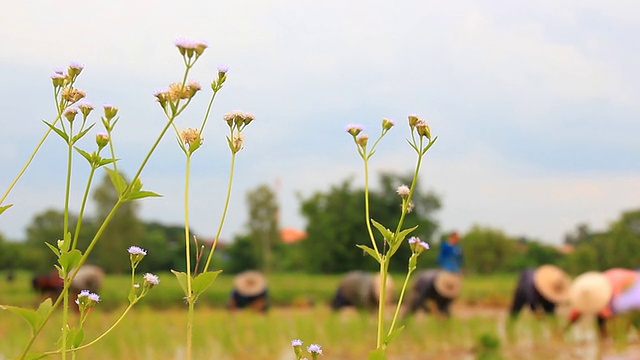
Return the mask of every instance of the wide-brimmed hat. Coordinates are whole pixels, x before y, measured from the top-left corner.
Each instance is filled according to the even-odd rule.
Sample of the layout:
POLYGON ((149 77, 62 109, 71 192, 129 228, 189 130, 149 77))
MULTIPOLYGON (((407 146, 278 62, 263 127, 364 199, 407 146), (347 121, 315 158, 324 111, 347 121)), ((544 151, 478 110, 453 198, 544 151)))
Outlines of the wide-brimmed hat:
POLYGON ((569 290, 569 299, 573 308, 582 313, 589 313, 593 314, 597 313, 605 307, 611 299, 612 293, 612 285, 605 275, 599 272, 591 271, 582 274, 575 278, 569 290))
POLYGON ((564 302, 568 300, 569 293, 569 289, 571 285, 571 280, 564 270, 554 265, 547 264, 539 267, 535 270, 533 278, 534 284, 538 292, 546 299, 551 302, 556 303, 564 302))
POLYGON ((440 270, 437 274, 435 280, 434 285, 437 292, 443 297, 451 299, 456 298, 460 294, 462 282, 462 278, 460 274, 444 270, 440 270))
POLYGON ((262 273, 258 271, 253 270, 249 270, 236 275, 233 281, 234 289, 239 293, 244 296, 255 296, 260 294, 264 292, 267 287, 267 283, 266 279, 262 273))

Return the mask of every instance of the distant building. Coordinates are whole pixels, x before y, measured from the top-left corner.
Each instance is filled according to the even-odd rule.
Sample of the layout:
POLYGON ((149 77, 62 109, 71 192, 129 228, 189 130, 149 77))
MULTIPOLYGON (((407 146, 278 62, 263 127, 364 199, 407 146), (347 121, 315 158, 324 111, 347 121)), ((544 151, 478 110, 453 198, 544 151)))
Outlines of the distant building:
POLYGON ((307 235, 306 231, 299 229, 291 227, 285 227, 280 230, 280 235, 283 242, 288 244, 297 242, 306 239, 307 235))

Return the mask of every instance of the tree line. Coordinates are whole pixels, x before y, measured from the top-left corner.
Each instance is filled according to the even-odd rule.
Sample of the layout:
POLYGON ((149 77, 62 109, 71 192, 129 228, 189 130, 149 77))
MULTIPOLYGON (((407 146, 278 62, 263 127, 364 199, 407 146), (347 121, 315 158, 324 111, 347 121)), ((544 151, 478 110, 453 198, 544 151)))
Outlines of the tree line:
MULTIPOLYGON (((376 271, 378 266, 355 245, 366 244, 370 241, 366 231, 364 208, 364 189, 355 186, 352 179, 346 179, 323 191, 318 191, 305 198, 300 197, 300 212, 306 220, 306 239, 293 243, 284 243, 280 237, 279 210, 274 188, 267 185, 261 185, 248 192, 245 198, 249 214, 245 232, 236 235, 231 243, 222 243, 216 250, 214 262, 215 267, 233 274, 248 269, 260 269, 266 272, 340 273, 356 269, 376 271)), ((614 267, 638 268, 640 263, 636 254, 640 253, 640 209, 625 212, 604 231, 594 232, 585 224, 578 224, 575 229, 567 233, 562 248, 534 239, 511 236, 498 229, 477 224, 462 235, 462 245, 465 256, 465 272, 482 274, 519 271, 525 268, 547 263, 557 264, 573 274, 591 270, 602 270, 614 267)), ((137 203, 131 202, 123 205, 109 225, 89 260, 113 273, 123 273, 129 270, 128 256, 115 256, 133 243, 150 250, 150 255, 139 265, 139 271, 157 272, 185 268, 184 226, 142 221, 139 217, 137 203)), ((26 269, 39 272, 51 270, 55 259, 43 242, 54 243, 62 235, 63 210, 48 209, 35 215, 26 230, 26 238, 22 241, 9 241, 0 234, 0 269, 26 269)), ((434 216, 441 207, 441 200, 433 191, 424 192, 418 185, 414 197, 414 207, 405 220, 406 227, 419 226, 413 235, 429 242, 433 249, 421 257, 418 266, 422 268, 436 267, 436 259, 440 242, 436 235, 443 232, 434 216)), ((410 175, 380 173, 377 186, 370 191, 371 217, 382 223, 395 223, 399 214, 400 201, 395 188, 410 181, 410 175)), ((84 246, 93 235, 115 201, 117 195, 106 176, 92 194, 96 210, 94 216, 84 219, 80 236, 80 247, 84 246)), ((390 265, 390 271, 405 272, 410 249, 402 246, 390 265)), ((201 245, 207 240, 195 235, 201 245)))

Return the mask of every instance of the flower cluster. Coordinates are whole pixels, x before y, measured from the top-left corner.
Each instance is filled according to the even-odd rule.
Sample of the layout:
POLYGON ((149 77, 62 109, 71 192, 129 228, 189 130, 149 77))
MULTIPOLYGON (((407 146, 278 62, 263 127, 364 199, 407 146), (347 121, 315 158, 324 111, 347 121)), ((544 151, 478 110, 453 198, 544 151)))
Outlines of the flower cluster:
POLYGON ((77 296, 75 303, 78 305, 81 312, 85 310, 83 309, 94 307, 100 300, 100 296, 95 293, 93 293, 88 290, 82 290, 77 296))
POLYGON ((422 253, 423 251, 431 249, 428 243, 423 241, 418 237, 412 237, 408 239, 408 242, 413 253, 418 255, 422 253))
MULTIPOLYGON (((295 339, 291 341, 292 348, 293 347, 296 358, 296 360, 308 360, 302 357, 302 346, 303 342, 299 339, 295 339)), ((307 347, 307 351, 311 354, 313 360, 316 360, 318 355, 323 355, 323 353, 320 345, 316 344, 312 344, 307 347)))

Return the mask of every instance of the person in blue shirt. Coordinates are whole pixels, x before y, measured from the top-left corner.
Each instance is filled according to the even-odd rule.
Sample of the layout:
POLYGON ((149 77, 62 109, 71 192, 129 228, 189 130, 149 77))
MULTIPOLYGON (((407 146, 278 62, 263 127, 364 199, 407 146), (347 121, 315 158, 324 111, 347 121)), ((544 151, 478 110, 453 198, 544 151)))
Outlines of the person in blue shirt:
POLYGON ((463 264, 463 259, 462 248, 459 242, 460 240, 459 234, 455 231, 450 233, 447 239, 441 242, 440 251, 438 258, 438 262, 442 269, 452 272, 456 273, 460 272, 463 264))

